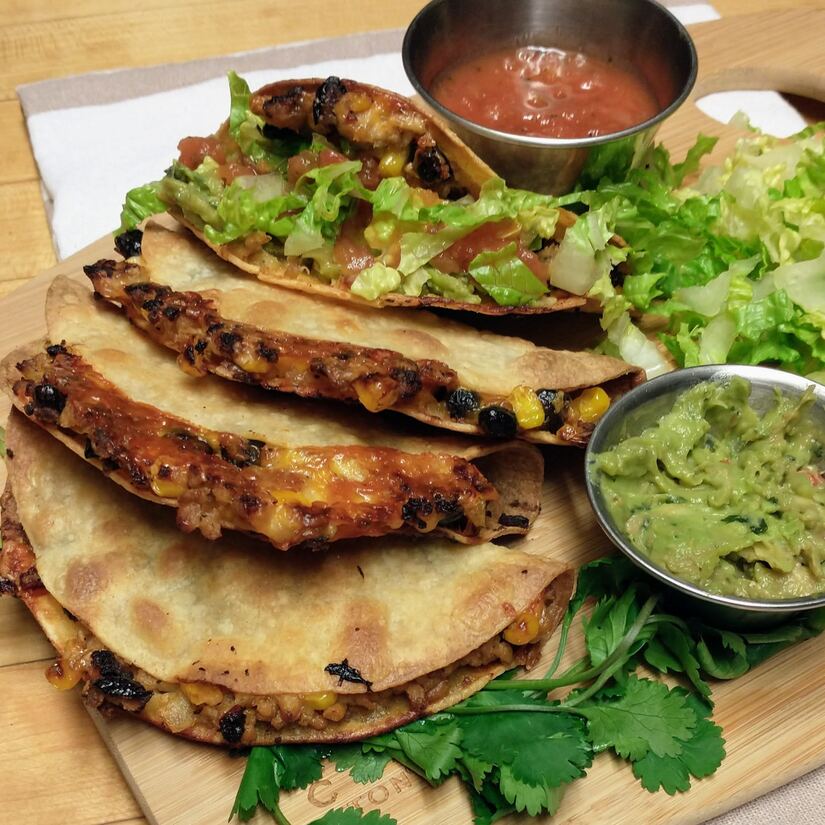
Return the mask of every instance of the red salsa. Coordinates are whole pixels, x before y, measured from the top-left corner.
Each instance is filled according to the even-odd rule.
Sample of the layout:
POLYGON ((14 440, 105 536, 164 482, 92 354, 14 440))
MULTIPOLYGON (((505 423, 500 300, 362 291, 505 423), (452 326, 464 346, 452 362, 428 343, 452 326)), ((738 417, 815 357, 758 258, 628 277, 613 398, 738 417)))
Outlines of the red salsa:
POLYGON ((527 46, 506 48, 482 54, 447 69, 435 78, 431 92, 436 99, 452 111, 478 124, 515 135, 567 138, 578 138, 613 133, 641 123, 659 112, 660 106, 645 80, 628 68, 579 52, 527 46))

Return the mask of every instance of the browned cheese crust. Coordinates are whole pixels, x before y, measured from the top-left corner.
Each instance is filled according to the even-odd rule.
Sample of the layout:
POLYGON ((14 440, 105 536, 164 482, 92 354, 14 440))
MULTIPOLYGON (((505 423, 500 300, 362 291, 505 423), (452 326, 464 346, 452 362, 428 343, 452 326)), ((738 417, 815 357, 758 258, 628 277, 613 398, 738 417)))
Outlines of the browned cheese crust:
POLYGON ((372 412, 412 404, 417 398, 425 407, 458 387, 458 378, 454 370, 438 360, 413 360, 389 349, 373 348, 261 330, 253 325, 229 321, 220 315, 212 301, 196 292, 179 292, 148 280, 141 267, 134 263, 103 260, 84 268, 98 295, 121 306, 131 322, 158 343, 179 353, 178 363, 187 373, 198 376, 210 372, 228 379, 314 398, 324 398, 359 403, 372 412))
MULTIPOLYGON (((479 411, 492 405, 512 408, 506 396, 471 391, 472 404, 459 405, 456 401, 470 397, 461 388, 458 374, 445 363, 432 359, 411 359, 394 350, 354 345, 286 333, 226 319, 208 296, 192 291, 178 291, 148 279, 148 273, 136 262, 103 260, 83 268, 97 295, 122 307, 129 320, 157 343, 178 353, 178 365, 188 374, 201 377, 208 372, 230 380, 313 398, 326 398, 360 404, 371 412, 393 409, 433 425, 488 436, 479 424, 479 411)), ((594 425, 577 419, 571 412, 570 401, 576 394, 554 388, 556 410, 541 430, 517 429, 511 434, 539 442, 585 446, 594 425)), ((629 373, 601 384, 612 400, 642 381, 641 371, 628 367, 629 373)))
POLYGON ((320 542, 401 531, 427 532, 446 527, 466 540, 477 540, 486 523, 488 503, 497 500, 497 492, 475 465, 460 457, 432 453, 410 454, 395 449, 356 446, 285 448, 232 434, 210 431, 166 414, 152 406, 132 401, 63 345, 52 345, 43 353, 18 363, 19 378, 12 386, 15 405, 43 427, 68 435, 87 458, 133 491, 177 508, 178 526, 185 531, 199 530, 208 538, 217 538, 223 529, 238 529, 266 539, 280 550, 305 542, 320 542))

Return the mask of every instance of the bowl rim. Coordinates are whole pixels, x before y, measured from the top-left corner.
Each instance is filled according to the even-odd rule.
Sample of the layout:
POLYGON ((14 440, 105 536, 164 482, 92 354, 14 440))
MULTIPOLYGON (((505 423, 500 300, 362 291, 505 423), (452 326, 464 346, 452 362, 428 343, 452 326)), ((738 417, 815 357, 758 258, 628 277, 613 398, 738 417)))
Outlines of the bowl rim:
POLYGON ((478 124, 454 112, 434 98, 413 70, 411 56, 413 40, 421 20, 432 8, 449 3, 454 0, 430 0, 414 17, 405 31, 402 46, 402 63, 408 79, 416 91, 430 108, 434 110, 445 120, 479 136, 522 147, 567 149, 590 148, 636 135, 657 126, 683 104, 694 88, 698 72, 698 58, 694 42, 687 29, 668 8, 655 0, 634 0, 644 5, 655 8, 664 15, 688 49, 689 61, 688 75, 679 94, 669 105, 647 120, 622 130, 592 137, 572 138, 558 138, 522 135, 517 135, 478 124))
POLYGON ((752 382, 767 383, 783 391, 790 389, 800 392, 813 385, 817 406, 825 410, 825 386, 805 377, 768 367, 746 365, 718 364, 679 369, 656 377, 634 388, 615 403, 597 424, 585 451, 585 485, 588 498, 599 525, 614 545, 638 567, 662 583, 684 594, 715 605, 753 613, 791 613, 825 607, 825 592, 791 599, 752 599, 712 593, 686 580, 679 578, 655 563, 635 547, 612 521, 598 497, 600 488, 593 461, 613 423, 621 421, 625 414, 655 400, 663 394, 674 391, 680 394, 695 385, 710 380, 721 381, 738 375, 752 382))

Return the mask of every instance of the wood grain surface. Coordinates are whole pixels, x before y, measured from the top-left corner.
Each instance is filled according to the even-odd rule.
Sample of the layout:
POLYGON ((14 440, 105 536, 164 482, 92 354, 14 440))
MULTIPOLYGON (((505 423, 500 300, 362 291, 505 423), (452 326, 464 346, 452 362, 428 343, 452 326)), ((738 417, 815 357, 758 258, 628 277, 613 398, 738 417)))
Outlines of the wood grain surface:
MULTIPOLYGON (((76 0, 71 4, 47 0, 0 0, 0 237, 0 297, 26 283, 26 287, 0 304, 0 354, 42 331, 41 307, 47 278, 31 279, 55 261, 40 191, 40 184, 14 88, 19 83, 86 71, 192 59, 297 40, 405 25, 423 3, 419 0, 351 0, 346 5, 323 2, 184 2, 107 0, 76 0)), ((41 676, 52 651, 33 621, 15 599, 0 599, 0 774, 2 778, 2 822, 35 824, 68 823, 143 825, 146 821, 75 693, 56 692, 41 676)), ((588 807, 588 823, 620 823, 605 797, 590 794, 603 784, 637 823, 698 821, 754 795, 755 776, 760 793, 818 764, 824 749, 815 720, 816 707, 806 702, 825 678, 825 641, 814 640, 775 659, 749 677, 719 689, 719 715, 728 736, 730 757, 716 778, 699 784, 690 795, 664 800, 662 811, 647 819, 652 797, 638 794, 626 770, 613 776, 610 758, 601 758, 587 781, 575 784, 565 801, 565 812, 588 807), (781 738, 782 749, 771 746, 781 738)), ((228 765, 209 748, 198 750, 220 765, 213 789, 204 791, 201 782, 212 780, 186 757, 176 773, 162 772, 150 757, 139 770, 168 791, 163 822, 224 822, 240 761, 228 765), (209 819, 196 819, 174 799, 182 798, 196 775, 200 794, 209 798, 209 819)), ((742 44, 761 38, 760 50, 770 58, 755 76, 752 69, 714 82, 768 88, 775 82, 788 91, 806 92, 786 69, 816 65, 814 76, 823 77, 821 48, 798 52, 798 40, 783 40, 776 26, 764 28, 742 20, 742 28, 716 42, 704 61, 721 68, 742 44)), ((570 468, 571 455, 547 452, 550 469, 558 472, 551 501, 547 501, 541 525, 565 522, 573 540, 553 549, 577 559, 586 547, 604 548, 570 468)), ((339 789, 340 775, 287 802, 286 813, 313 818, 336 793, 336 806, 357 798, 365 807, 395 807, 397 798, 414 807, 421 791, 416 779, 397 768, 374 788, 339 789)), ((749 11, 825 8, 824 0, 715 0, 714 5, 726 20, 749 11)), ((692 109, 694 119, 686 123, 674 117, 659 134, 676 153, 691 145, 697 130, 716 131, 719 126, 692 109)), ((140 739, 159 735, 127 721, 109 727, 126 755, 142 752, 140 739)), ((452 822, 433 813, 458 793, 449 783, 403 823, 452 822)), ((69 271, 109 250, 109 244, 83 252, 54 270, 69 271)), ((807 107, 813 117, 822 117, 822 107, 807 107)), ((179 744, 162 737, 171 753, 179 744)), ((713 90, 700 85, 695 96, 713 90)), ((530 541, 541 540, 545 526, 530 541)))

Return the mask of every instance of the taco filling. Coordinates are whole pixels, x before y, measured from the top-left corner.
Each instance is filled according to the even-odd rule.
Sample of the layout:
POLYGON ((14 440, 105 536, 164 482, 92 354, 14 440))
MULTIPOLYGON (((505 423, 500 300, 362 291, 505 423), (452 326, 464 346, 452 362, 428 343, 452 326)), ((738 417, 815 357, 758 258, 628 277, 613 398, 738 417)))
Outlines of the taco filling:
POLYGON ((564 270, 582 266, 609 270, 623 260, 624 252, 604 232, 583 222, 565 246, 571 247, 554 263, 567 229, 575 223, 575 216, 555 206, 552 197, 509 188, 459 142, 404 98, 370 86, 337 78, 274 84, 252 94, 245 80, 230 74, 230 118, 210 137, 187 137, 179 143, 179 155, 161 180, 128 192, 120 231, 132 230, 147 215, 170 210, 225 258, 260 277, 299 288, 322 286, 364 301, 405 305, 429 304, 487 312, 557 310, 584 305, 585 300, 553 286, 570 288, 571 278, 564 270))

